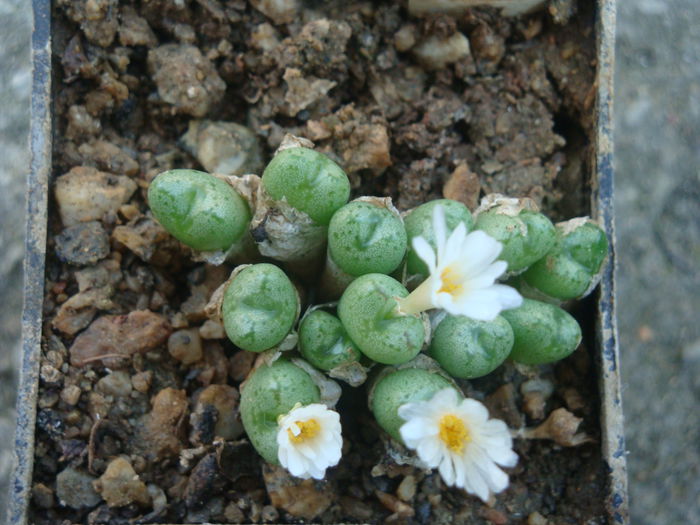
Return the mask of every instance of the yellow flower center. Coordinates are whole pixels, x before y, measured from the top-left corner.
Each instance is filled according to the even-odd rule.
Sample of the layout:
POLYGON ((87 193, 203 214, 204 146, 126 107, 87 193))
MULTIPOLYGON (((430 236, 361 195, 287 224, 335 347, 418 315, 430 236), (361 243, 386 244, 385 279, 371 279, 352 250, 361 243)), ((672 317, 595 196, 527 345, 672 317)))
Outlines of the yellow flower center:
POLYGON ((453 453, 461 454, 465 445, 471 441, 471 436, 462 419, 452 414, 447 414, 440 419, 439 428, 439 437, 453 453))
POLYGON ((442 283, 441 287, 438 291, 438 293, 447 293, 453 295, 462 291, 463 285, 459 278, 460 276, 449 266, 442 271, 440 278, 442 283))
POLYGON ((316 436, 320 430, 320 424, 314 418, 304 421, 296 421, 295 424, 300 430, 299 434, 295 435, 290 428, 288 429, 288 433, 290 441, 296 444, 301 443, 316 436))

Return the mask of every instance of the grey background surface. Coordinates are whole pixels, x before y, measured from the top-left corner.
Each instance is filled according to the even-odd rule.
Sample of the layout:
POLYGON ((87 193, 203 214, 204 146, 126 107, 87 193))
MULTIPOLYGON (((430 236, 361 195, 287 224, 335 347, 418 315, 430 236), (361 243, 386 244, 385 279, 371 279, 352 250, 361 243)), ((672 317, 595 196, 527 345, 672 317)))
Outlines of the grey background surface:
MULTIPOLYGON (((700 93, 700 5, 697 0, 619 0, 615 111, 616 117, 616 202, 618 253, 618 307, 632 515, 634 524, 700 523, 700 336, 700 93)), ((28 0, 0 0, 0 265, 0 500, 0 516, 3 516, 11 466, 11 447, 14 419, 14 400, 19 349, 24 209, 24 181, 28 167, 27 138, 29 123, 31 13, 28 0)))

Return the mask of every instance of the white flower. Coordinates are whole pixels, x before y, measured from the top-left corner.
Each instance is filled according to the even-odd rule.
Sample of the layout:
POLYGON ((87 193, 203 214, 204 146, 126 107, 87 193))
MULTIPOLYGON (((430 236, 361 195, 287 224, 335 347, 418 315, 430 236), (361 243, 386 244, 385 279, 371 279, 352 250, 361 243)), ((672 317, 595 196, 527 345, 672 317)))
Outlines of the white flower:
POLYGON ((491 493, 498 493, 509 485, 508 475, 496 466, 514 467, 519 457, 512 451, 512 440, 506 424, 502 420, 491 419, 484 405, 473 399, 459 399, 456 389, 446 388, 436 393, 430 400, 402 405, 397 414, 407 422, 400 429, 401 436, 407 446, 416 451, 419 458, 431 468, 438 468, 442 478, 449 486, 457 486, 487 502, 491 493))
POLYGON ((298 404, 289 413, 278 417, 279 430, 277 434, 278 456, 281 465, 289 471, 294 476, 305 479, 312 477, 316 479, 323 479, 327 468, 337 465, 341 457, 342 440, 339 414, 322 404, 311 404, 304 406, 298 404))
POLYGON ((461 315, 483 321, 492 321, 502 310, 519 307, 522 303, 522 297, 514 288, 501 284, 496 284, 496 280, 506 271, 507 262, 496 260, 502 249, 502 244, 483 231, 477 230, 467 234, 465 225, 462 221, 454 230, 448 239, 443 207, 438 205, 433 210, 433 225, 437 246, 437 255, 424 237, 415 237, 412 244, 416 254, 427 264, 431 275, 407 297, 397 299, 399 312, 409 315, 414 314, 433 308, 441 308, 453 315, 461 315))

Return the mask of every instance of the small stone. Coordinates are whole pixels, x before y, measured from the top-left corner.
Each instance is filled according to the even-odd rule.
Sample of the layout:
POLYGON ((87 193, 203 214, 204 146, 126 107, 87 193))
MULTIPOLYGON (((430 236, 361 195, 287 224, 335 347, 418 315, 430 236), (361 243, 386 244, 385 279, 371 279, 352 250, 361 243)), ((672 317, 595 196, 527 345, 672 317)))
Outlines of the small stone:
POLYGON ((109 254, 110 249, 108 236, 101 223, 96 221, 92 221, 85 223, 80 223, 65 229, 55 238, 56 246, 56 254, 60 260, 76 266, 83 266, 95 263, 109 254))
POLYGON ((269 53, 279 45, 279 40, 277 31, 275 30, 273 26, 267 23, 262 23, 254 28, 251 32, 250 44, 265 53, 269 53))
POLYGON ((201 360, 203 355, 202 346, 202 342, 198 330, 194 329, 186 329, 173 332, 168 339, 168 350, 171 356, 185 365, 189 365, 201 360))
POLYGON ((60 396, 62 401, 68 405, 73 406, 77 404, 80 398, 81 393, 81 389, 76 385, 67 385, 61 392, 60 396))
POLYGON ((416 44, 416 27, 412 24, 406 24, 397 31, 394 36, 394 46, 398 52, 404 52, 410 49, 416 44))
POLYGON ((52 320, 52 327, 67 335, 74 335, 89 325, 96 314, 99 310, 108 310, 114 307, 111 297, 114 291, 113 286, 109 285, 103 287, 79 292, 65 301, 60 307, 58 311, 52 320))
POLYGON ((98 381, 96 385, 95 390, 105 395, 110 395, 114 397, 126 397, 130 395, 132 390, 132 386, 131 379, 127 373, 123 371, 114 371, 109 374, 98 381))
POLYGON ((293 22, 296 19, 299 8, 299 4, 298 0, 251 0, 252 6, 269 18, 277 25, 289 23, 293 22))
POLYGON ((212 452, 201 458, 197 464, 192 470, 184 490, 183 498, 188 508, 193 509, 200 508, 211 499, 214 486, 219 477, 219 471, 216 459, 216 454, 212 452))
POLYGON ((135 503, 145 506, 151 504, 151 498, 148 490, 146 486, 140 479, 129 462, 122 457, 118 457, 110 462, 102 476, 94 483, 95 488, 110 507, 121 507, 135 503))
POLYGON ((147 22, 143 17, 139 16, 134 8, 129 6, 122 6, 120 12, 119 40, 122 46, 136 46, 138 45, 150 47, 157 45, 158 40, 147 22))
POLYGON ((548 525, 549 521, 543 516, 538 512, 533 512, 528 516, 527 525, 548 525))
POLYGON ((127 365, 131 356, 138 353, 144 353, 157 347, 165 342, 170 332, 170 326, 164 317, 149 311, 134 311, 127 315, 110 315, 100 317, 91 323, 87 330, 77 337, 69 350, 71 365, 79 367, 100 361, 106 366, 113 368, 119 368, 127 365))
POLYGON ((184 148, 195 157, 207 172, 228 175, 239 175, 261 173, 264 166, 261 147, 257 137, 250 129, 234 122, 213 121, 205 120, 192 120, 189 124, 188 132, 180 139, 184 148))
POLYGON ((483 507, 480 513, 486 520, 495 525, 505 525, 508 523, 508 519, 506 515, 501 511, 497 509, 493 508, 483 507))
POLYGON ((152 410, 142 417, 138 426, 139 432, 136 444, 142 451, 143 455, 152 460, 159 460, 177 455, 183 447, 183 431, 188 409, 188 403, 186 391, 167 388, 160 391, 151 400, 152 410))
POLYGON ((56 495, 62 505, 77 509, 95 507, 100 501, 100 497, 92 486, 95 478, 86 473, 68 467, 59 474, 56 479, 56 495))
POLYGON ((294 117, 301 111, 311 106, 320 99, 324 98, 331 89, 338 84, 334 81, 318 78, 314 76, 303 74, 299 69, 293 68, 286 68, 283 78, 287 85, 287 90, 285 96, 285 101, 288 105, 287 112, 288 116, 294 117))
POLYGON ((408 502, 412 500, 415 495, 416 491, 416 478, 412 475, 407 475, 401 482, 397 490, 397 496, 403 501, 408 502))
POLYGON ((185 44, 165 44, 148 52, 148 64, 149 70, 157 86, 159 95, 163 101, 174 106, 177 111, 196 117, 204 117, 214 106, 220 102, 226 89, 226 85, 217 72, 213 63, 203 55, 196 46, 185 44))
POLYGON ((270 505, 267 505, 262 508, 261 516, 264 522, 268 523, 272 523, 277 521, 279 517, 279 513, 275 507, 270 505))
POLYGON ((257 355, 257 353, 240 350, 232 356, 230 360, 229 372, 234 381, 241 382, 248 376, 252 368, 257 355))
POLYGON ((119 225, 112 232, 112 239, 123 245, 145 262, 151 263, 155 266, 164 266, 170 261, 172 252, 178 250, 178 244, 162 226, 150 217, 137 216, 126 225, 119 225))
POLYGON ((149 370, 147 371, 139 372, 131 377, 132 386, 136 391, 144 394, 147 393, 150 388, 153 378, 153 372, 149 370))
POLYGON ((302 480, 294 477, 283 468, 265 463, 263 467, 263 476, 271 504, 284 510, 295 517, 313 520, 326 510, 331 504, 335 497, 334 491, 328 486, 310 479, 302 480))
POLYGON ((98 135, 102 130, 101 124, 100 120, 94 117, 88 112, 86 107, 82 105, 72 105, 68 111, 68 124, 65 133, 66 137, 70 139, 78 139, 98 135))
POLYGON ((520 390, 523 396, 523 411, 531 418, 537 420, 542 419, 545 413, 546 403, 551 396, 554 390, 553 384, 549 380, 537 378, 526 381, 521 385, 520 390))
POLYGON ((468 39, 461 33, 455 32, 451 36, 444 38, 436 35, 432 35, 426 38, 413 48, 413 53, 424 68, 432 70, 442 69, 448 64, 456 62, 470 55, 470 47, 468 39))
POLYGON ((243 512, 236 503, 230 502, 226 507, 224 511, 224 516, 227 523, 243 523, 245 520, 245 516, 243 512))
POLYGON ((212 320, 207 320, 199 329, 199 333, 202 339, 211 340, 218 339, 222 339, 226 337, 226 335, 222 324, 212 320))
POLYGON ((112 173, 127 175, 132 176, 138 174, 139 170, 139 163, 124 150, 113 143, 102 140, 96 140, 89 143, 84 143, 79 146, 78 150, 85 165, 93 165, 97 168, 112 173))
POLYGON ((395 514, 397 518, 401 518, 403 519, 413 517, 415 513, 413 507, 394 496, 380 491, 375 491, 375 494, 383 506, 395 514))
POLYGON ((79 166, 72 169, 67 173, 58 177, 55 186, 55 195, 62 222, 67 227, 73 226, 79 223, 102 219, 108 213, 116 213, 120 206, 127 202, 137 188, 136 183, 128 177, 102 172, 94 168, 85 166, 79 166))
POLYGON ((485 399, 485 404, 489 411, 492 417, 505 421, 508 426, 512 428, 520 428, 524 425, 523 416, 518 409, 515 400, 515 389, 512 383, 508 383, 503 385, 485 399))
POLYGON ((215 409, 216 421, 214 428, 214 436, 222 438, 226 440, 232 440, 241 436, 244 431, 239 415, 239 394, 237 389, 228 385, 216 384, 207 387, 199 393, 196 399, 195 408, 190 417, 190 422, 193 429, 196 429, 206 413, 206 407, 210 406, 215 409))
POLYGON ((54 505, 54 498, 53 491, 48 487, 42 483, 35 483, 32 488, 32 500, 37 507, 45 509, 51 509, 54 505))
POLYGON ((470 170, 466 163, 461 163, 456 167, 443 187, 443 196, 448 199, 459 201, 472 210, 476 208, 478 204, 481 188, 478 175, 470 170))

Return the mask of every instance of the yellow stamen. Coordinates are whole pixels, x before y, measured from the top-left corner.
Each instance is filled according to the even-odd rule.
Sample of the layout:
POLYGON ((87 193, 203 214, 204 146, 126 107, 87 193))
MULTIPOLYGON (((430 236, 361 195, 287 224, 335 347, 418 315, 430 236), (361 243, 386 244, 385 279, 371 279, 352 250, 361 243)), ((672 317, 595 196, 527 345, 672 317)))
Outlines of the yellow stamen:
POLYGON ((463 286, 459 279, 459 275, 456 275, 456 272, 449 266, 443 270, 440 276, 442 284, 441 288, 438 291, 438 293, 447 293, 452 295, 459 294, 462 290, 463 286))
POLYGON ((447 414, 440 419, 439 428, 439 437, 453 453, 461 454, 465 445, 471 441, 471 436, 462 419, 452 414, 447 414))
POLYGON ((304 421, 296 421, 295 424, 300 430, 299 434, 295 435, 290 428, 288 430, 289 440, 297 444, 314 437, 320 432, 320 424, 314 418, 304 421))

